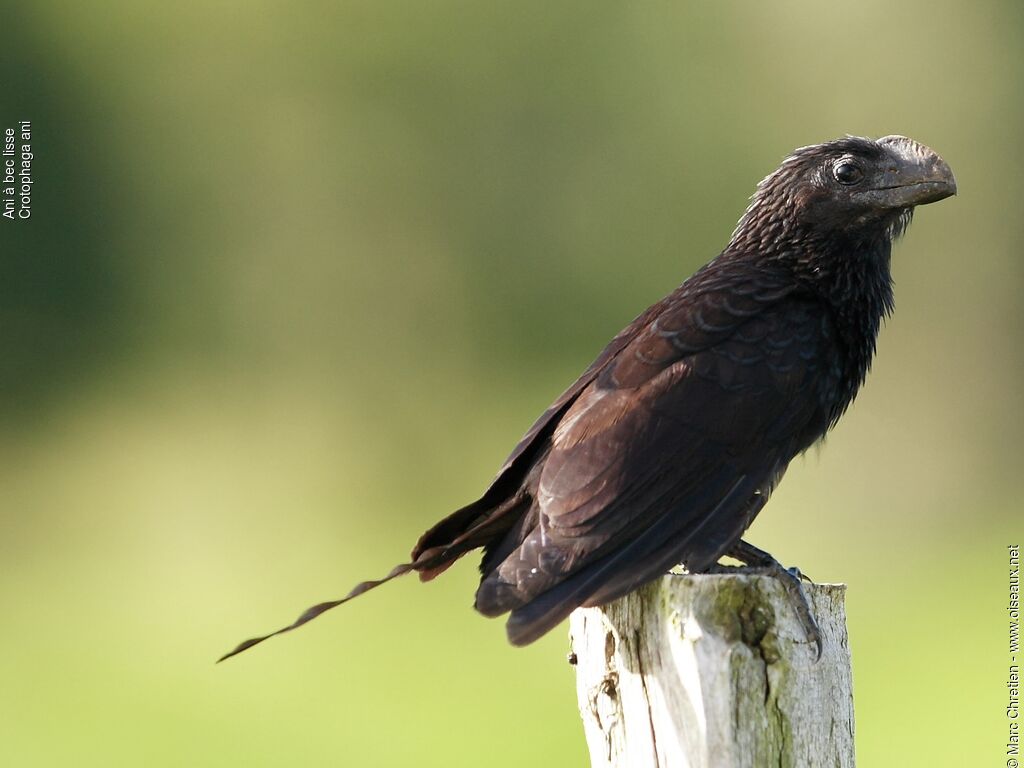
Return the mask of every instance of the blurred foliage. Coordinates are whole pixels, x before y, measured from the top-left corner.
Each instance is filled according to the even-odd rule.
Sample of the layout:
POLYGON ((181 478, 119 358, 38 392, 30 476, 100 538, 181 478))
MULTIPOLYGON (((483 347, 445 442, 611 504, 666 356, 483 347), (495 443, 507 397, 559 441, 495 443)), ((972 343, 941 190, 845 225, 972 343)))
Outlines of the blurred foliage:
POLYGON ((286 621, 308 604, 387 570, 434 519, 478 494, 526 426, 619 328, 719 250, 757 182, 793 147, 842 135, 904 133, 935 147, 956 170, 961 197, 923 210, 894 258, 898 300, 866 390, 824 449, 796 462, 751 539, 821 580, 848 581, 860 760, 866 765, 968 764, 1004 752, 1006 545, 1020 536, 1022 321, 1022 221, 1011 181, 1022 174, 1022 7, 1009 1, 824 4, 795 0, 773 3, 348 3, 78 4, 42 1, 6 8, 0 121, 33 120, 37 141, 34 219, 0 227, 0 422, 0 599, 6 626, 0 640, 0 763, 7 765, 585 765, 585 749, 560 631, 524 651, 506 647, 501 626, 471 612, 474 566, 468 561, 428 587, 405 580, 220 668, 211 661, 242 638, 286 621))

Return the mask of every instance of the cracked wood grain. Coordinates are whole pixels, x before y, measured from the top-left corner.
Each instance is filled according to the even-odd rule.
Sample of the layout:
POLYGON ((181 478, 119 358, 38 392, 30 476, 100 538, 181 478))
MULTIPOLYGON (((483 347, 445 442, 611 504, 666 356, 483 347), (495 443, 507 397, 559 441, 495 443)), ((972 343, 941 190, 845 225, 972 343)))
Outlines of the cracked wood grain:
POLYGON ((854 724, 850 656, 845 625, 844 585, 807 585, 807 593, 822 631, 825 646, 819 662, 785 593, 775 579, 761 575, 669 575, 605 607, 576 610, 569 623, 576 660, 578 699, 593 767, 628 768, 854 768, 854 724))

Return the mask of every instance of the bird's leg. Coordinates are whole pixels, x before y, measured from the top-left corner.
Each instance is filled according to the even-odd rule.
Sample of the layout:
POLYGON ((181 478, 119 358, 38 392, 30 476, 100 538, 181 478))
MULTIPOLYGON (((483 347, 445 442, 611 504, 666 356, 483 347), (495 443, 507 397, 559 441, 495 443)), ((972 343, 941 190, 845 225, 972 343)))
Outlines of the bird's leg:
POLYGON ((741 540, 736 543, 726 554, 752 568, 777 578, 787 593, 800 621, 803 625, 808 641, 814 644, 817 652, 816 659, 820 659, 823 647, 820 629, 815 619, 806 594, 801 583, 801 578, 807 578, 796 568, 786 569, 770 554, 741 540))
MULTIPOLYGON (((750 567, 760 568, 783 567, 771 554, 746 542, 741 540, 726 554, 750 567)), ((814 584, 813 580, 802 572, 800 568, 794 566, 784 569, 796 578, 814 584)))

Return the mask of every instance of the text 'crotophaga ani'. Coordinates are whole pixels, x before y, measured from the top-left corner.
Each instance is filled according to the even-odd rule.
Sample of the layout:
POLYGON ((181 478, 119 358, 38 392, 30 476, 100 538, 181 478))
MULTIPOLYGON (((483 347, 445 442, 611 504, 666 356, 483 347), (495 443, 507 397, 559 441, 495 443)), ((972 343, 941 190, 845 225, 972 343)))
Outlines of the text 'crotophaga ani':
MULTIPOLYGON (((869 369, 880 324, 892 307, 890 246, 908 225, 914 207, 955 195, 955 180, 948 165, 930 149, 904 136, 873 140, 851 137, 797 149, 758 188, 724 251, 618 334, 579 379, 553 403, 522 439, 481 498, 446 517, 420 538, 409 559, 381 580, 361 583, 343 599, 315 605, 278 634, 295 628, 330 609, 406 571, 431 580, 469 550, 484 548, 475 608, 489 617, 508 613, 508 639, 519 646, 539 638, 580 606, 604 605, 683 563, 691 573, 706 570, 728 553, 748 563, 767 556, 740 540, 795 456, 823 437, 850 405, 869 369)), ((263 641, 267 636, 246 641, 225 658, 263 641)))

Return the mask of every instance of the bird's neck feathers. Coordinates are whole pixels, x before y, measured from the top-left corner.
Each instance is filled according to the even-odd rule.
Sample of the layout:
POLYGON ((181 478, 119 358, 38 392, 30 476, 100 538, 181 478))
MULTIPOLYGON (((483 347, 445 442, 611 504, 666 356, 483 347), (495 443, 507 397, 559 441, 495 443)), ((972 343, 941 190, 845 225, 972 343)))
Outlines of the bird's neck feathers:
POLYGON ((892 239, 886 232, 874 238, 835 243, 828 252, 831 256, 825 264, 810 269, 810 279, 819 294, 825 297, 832 309, 837 330, 842 340, 846 355, 845 396, 847 400, 842 409, 833 414, 833 422, 838 419, 865 380, 871 365, 881 324, 893 309, 893 290, 890 263, 892 239))
POLYGON ((739 259, 773 272, 789 274, 800 284, 804 292, 815 295, 831 308, 837 332, 843 343, 851 400, 869 370, 881 324, 894 308, 890 260, 893 241, 903 233, 910 221, 912 210, 897 211, 887 218, 865 224, 856 221, 847 227, 821 227, 802 222, 791 199, 777 194, 767 195, 763 181, 751 204, 739 222, 721 258, 726 260, 739 259))
POLYGON ((791 275, 806 289, 816 294, 838 309, 852 305, 861 310, 865 301, 882 317, 892 310, 890 259, 893 241, 903 234, 911 219, 912 209, 894 211, 891 215, 866 222, 852 221, 843 226, 836 222, 807 221, 797 214, 797 204, 791 198, 765 189, 765 179, 750 205, 738 223, 722 256, 726 260, 740 259, 748 263, 791 275))

